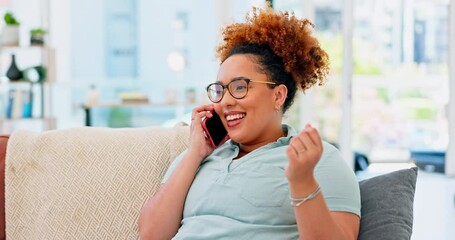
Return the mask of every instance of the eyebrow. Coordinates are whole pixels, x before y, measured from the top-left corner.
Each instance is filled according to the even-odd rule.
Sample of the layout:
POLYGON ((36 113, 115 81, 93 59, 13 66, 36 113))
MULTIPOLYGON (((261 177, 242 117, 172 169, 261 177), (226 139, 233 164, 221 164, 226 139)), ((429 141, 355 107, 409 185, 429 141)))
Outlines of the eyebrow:
MULTIPOLYGON (((250 78, 242 76, 238 76, 240 77, 235 77, 230 80, 229 83, 236 80, 245 79, 250 79, 250 78)), ((222 84, 222 82, 221 81, 217 81, 214 83, 222 84)))

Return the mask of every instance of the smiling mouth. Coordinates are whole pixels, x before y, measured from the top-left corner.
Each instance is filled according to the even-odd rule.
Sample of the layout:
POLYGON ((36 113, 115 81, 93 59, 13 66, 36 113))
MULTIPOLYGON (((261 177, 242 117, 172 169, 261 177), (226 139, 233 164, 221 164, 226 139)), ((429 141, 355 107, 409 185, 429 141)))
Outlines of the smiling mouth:
POLYGON ((229 121, 237 120, 242 119, 247 115, 244 113, 240 113, 242 114, 235 114, 226 116, 226 120, 229 121))

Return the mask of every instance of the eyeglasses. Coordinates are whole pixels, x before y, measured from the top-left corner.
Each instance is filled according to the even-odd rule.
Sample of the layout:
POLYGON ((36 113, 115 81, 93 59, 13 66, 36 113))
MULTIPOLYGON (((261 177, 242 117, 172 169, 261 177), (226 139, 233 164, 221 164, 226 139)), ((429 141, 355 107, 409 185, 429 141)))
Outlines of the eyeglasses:
POLYGON ((248 92, 249 84, 251 82, 258 83, 262 83, 275 85, 276 83, 272 82, 262 81, 256 81, 245 78, 237 78, 232 81, 226 85, 223 85, 219 83, 212 83, 206 87, 208 97, 213 103, 217 103, 221 101, 223 97, 225 92, 224 90, 227 89, 233 98, 238 99, 242 99, 246 97, 248 92))

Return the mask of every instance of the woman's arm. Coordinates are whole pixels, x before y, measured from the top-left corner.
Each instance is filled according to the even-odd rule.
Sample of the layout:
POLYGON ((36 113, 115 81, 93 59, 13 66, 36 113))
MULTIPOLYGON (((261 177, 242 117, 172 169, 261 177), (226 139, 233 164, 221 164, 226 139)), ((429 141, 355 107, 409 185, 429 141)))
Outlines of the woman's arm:
MULTIPOLYGON (((300 204, 299 206, 295 205, 294 210, 300 239, 357 239, 360 222, 359 216, 346 212, 330 212, 321 192, 313 198, 300 204)), ((308 125, 304 130, 291 140, 290 145, 287 150, 289 161, 286 171, 286 175, 288 179, 291 197, 296 198, 303 198, 311 194, 318 188, 318 184, 314 176, 314 169, 322 155, 323 147, 322 141, 317 130, 308 125)))
MULTIPOLYGON (((345 212, 330 212, 327 206, 322 193, 320 193, 315 198, 302 203, 301 205, 293 207, 297 223, 300 239, 328 239, 353 240, 357 239, 360 223, 360 219, 356 214, 345 212)), ((290 184, 290 194, 294 197, 302 197, 307 196, 319 186, 314 179, 302 184, 290 184)))
POLYGON ((166 183, 162 185, 156 194, 145 205, 141 211, 139 221, 140 239, 171 239, 178 231, 182 219, 184 203, 185 199, 199 166, 197 159, 193 156, 187 154, 182 160, 166 183))
POLYGON ((210 154, 213 150, 209 145, 206 140, 200 123, 203 117, 212 117, 210 111, 214 109, 212 105, 205 105, 193 109, 190 136, 190 145, 187 152, 168 180, 163 184, 155 195, 146 203, 141 211, 138 224, 140 233, 140 239, 171 239, 177 232, 180 226, 183 214, 184 203, 188 192, 194 179, 200 164, 204 158, 210 154))

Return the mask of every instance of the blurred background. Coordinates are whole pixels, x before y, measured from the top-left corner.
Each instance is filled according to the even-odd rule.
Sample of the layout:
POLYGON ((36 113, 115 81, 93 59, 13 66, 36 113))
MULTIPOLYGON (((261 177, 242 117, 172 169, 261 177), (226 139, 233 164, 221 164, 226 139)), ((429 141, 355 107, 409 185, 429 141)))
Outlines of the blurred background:
MULTIPOLYGON (((12 44, 6 28, 12 25, 1 20, 3 44, 0 53, 0 73, 2 77, 0 111, 2 133, 8 133, 20 128, 39 130, 86 125, 113 127, 137 127, 153 125, 170 125, 177 121, 187 119, 186 114, 196 105, 207 102, 204 87, 216 79, 218 63, 214 53, 221 27, 225 24, 243 20, 251 6, 265 6, 265 0, 166 1, 122 0, 79 1, 63 0, 0 0, 0 15, 12 14, 17 21, 18 40, 12 44), (12 81, 6 76, 12 61, 13 54, 18 70, 23 71, 40 65, 48 71, 45 79, 30 86, 22 80, 12 81), (10 106, 13 96, 26 95, 33 88, 32 114, 13 114, 14 104, 10 106), (43 29, 43 42, 32 43, 32 32, 43 29)), ((359 0, 353 1, 275 0, 270 1, 275 9, 291 11, 297 16, 311 19, 316 25, 314 32, 331 58, 331 73, 326 85, 314 88, 300 98, 286 116, 286 121, 298 129, 308 122, 317 125, 326 140, 337 143, 367 155, 372 162, 408 161, 412 154, 431 152, 444 155, 449 143, 448 109, 449 95, 449 0, 359 0)))
MULTIPOLYGON (((0 74, 2 81, 0 92, 1 131, 6 134, 20 128, 40 130, 78 126, 135 127, 154 125, 169 125, 180 120, 187 120, 187 114, 194 106, 207 102, 204 87, 216 79, 218 62, 215 56, 215 48, 219 40, 220 29, 224 24, 243 20, 251 6, 264 6, 266 1, 254 0, 201 1, 87 0, 0 0, 1 17, 11 13, 18 24, 1 21, 3 39, 0 52, 0 74), (12 64, 12 54, 18 70, 33 76, 35 67, 44 67, 46 75, 40 81, 25 76, 11 81, 7 74, 12 64), (21 94, 20 100, 30 99, 32 112, 15 111, 13 100, 21 94), (33 31, 43 30, 42 42, 33 42, 33 31), (9 28, 16 26, 17 40, 10 43, 9 28)), ((347 138, 350 142, 349 147, 368 156, 371 162, 408 161, 413 152, 431 152, 443 154, 449 146, 448 108, 449 93, 449 0, 367 0, 345 1, 276 0, 270 1, 275 9, 291 11, 297 16, 311 19, 317 25, 314 31, 331 58, 331 74, 325 86, 316 87, 300 98, 286 116, 286 122, 300 129, 307 121, 317 125, 326 140, 343 145, 347 138)))
MULTIPOLYGON (((421 212, 415 223, 417 231, 416 239, 448 239, 450 228, 448 222, 455 223, 453 207, 455 184, 452 178, 445 177, 455 175, 455 150, 454 137, 455 105, 454 94, 455 68, 455 20, 449 18, 455 15, 455 0, 272 0, 200 0, 194 1, 172 0, 163 1, 147 0, 0 0, 0 132, 5 135, 22 128, 37 131, 83 126, 114 127, 172 126, 177 122, 189 120, 189 113, 193 107, 208 102, 204 87, 215 81, 219 63, 215 56, 215 49, 219 41, 221 26, 236 21, 242 21, 252 6, 264 7, 267 2, 275 9, 294 12, 297 17, 308 18, 316 24, 314 32, 329 55, 331 63, 331 72, 326 84, 299 95, 294 105, 285 116, 285 122, 299 129, 309 122, 317 126, 324 139, 339 146, 348 162, 352 164, 355 155, 355 170, 369 170, 370 175, 402 167, 418 165, 431 180, 418 183, 432 187, 437 183, 444 219, 433 223, 442 227, 447 235, 437 235, 418 230, 428 225, 423 216, 432 212, 421 212), (453 210, 447 215, 447 206, 453 210)), ((422 205, 419 213, 430 200, 419 200, 422 205)), ((415 198, 426 195, 430 192, 420 191, 415 198)))

